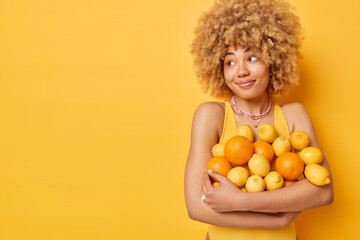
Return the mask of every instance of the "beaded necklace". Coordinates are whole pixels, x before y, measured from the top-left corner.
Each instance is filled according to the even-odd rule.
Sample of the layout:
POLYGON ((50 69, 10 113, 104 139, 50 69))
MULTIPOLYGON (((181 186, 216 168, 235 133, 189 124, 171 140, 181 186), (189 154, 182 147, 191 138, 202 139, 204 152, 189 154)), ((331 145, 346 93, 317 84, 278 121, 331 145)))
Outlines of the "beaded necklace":
POLYGON ((248 113, 244 111, 239 107, 237 105, 235 101, 235 97, 234 95, 231 99, 232 102, 235 107, 239 112, 247 117, 252 119, 255 120, 261 119, 265 117, 269 112, 271 110, 272 104, 270 99, 269 101, 269 105, 267 110, 263 113, 257 115, 248 113))

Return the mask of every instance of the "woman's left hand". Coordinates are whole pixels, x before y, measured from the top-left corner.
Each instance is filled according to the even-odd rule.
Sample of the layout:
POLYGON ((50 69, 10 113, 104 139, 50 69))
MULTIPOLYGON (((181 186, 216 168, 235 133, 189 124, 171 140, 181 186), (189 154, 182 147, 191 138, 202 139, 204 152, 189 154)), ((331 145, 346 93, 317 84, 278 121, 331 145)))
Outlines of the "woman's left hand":
POLYGON ((233 183, 229 179, 218 173, 210 170, 206 170, 204 175, 203 192, 205 196, 204 202, 211 208, 215 211, 220 212, 226 212, 237 211, 239 202, 239 196, 245 194, 233 183), (220 185, 216 187, 213 186, 211 182, 210 177, 216 178, 220 183, 220 185))

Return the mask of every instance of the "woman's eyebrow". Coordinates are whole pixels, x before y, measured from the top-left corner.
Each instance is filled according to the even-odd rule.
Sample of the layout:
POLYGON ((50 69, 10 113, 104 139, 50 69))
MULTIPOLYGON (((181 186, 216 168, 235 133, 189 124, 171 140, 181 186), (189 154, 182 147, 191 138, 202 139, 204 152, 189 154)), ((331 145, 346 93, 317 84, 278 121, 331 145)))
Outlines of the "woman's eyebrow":
MULTIPOLYGON (((234 55, 236 54, 232 52, 228 52, 224 55, 234 55)), ((250 48, 248 48, 244 50, 244 53, 246 53, 250 51, 250 48)))

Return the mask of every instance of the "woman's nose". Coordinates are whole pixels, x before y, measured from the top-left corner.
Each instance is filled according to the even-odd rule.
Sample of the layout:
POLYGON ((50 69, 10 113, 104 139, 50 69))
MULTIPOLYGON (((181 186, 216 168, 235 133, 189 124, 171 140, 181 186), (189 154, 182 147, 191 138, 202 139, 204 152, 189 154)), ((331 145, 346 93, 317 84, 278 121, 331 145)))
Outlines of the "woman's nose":
POLYGON ((238 77, 243 77, 248 76, 250 72, 249 71, 248 67, 247 67, 246 63, 239 63, 238 66, 238 71, 237 73, 238 77))

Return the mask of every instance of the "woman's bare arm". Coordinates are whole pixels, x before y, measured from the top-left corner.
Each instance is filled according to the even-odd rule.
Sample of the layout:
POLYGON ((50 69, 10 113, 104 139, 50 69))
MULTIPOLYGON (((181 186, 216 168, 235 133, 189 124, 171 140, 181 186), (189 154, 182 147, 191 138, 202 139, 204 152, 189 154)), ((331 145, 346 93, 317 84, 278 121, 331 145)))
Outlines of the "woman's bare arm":
POLYGON ((192 130, 191 145, 185 172, 185 197, 188 213, 191 219, 215 225, 227 227, 248 228, 277 228, 286 226, 294 220, 299 213, 286 213, 270 215, 265 213, 243 212, 233 212, 223 213, 217 212, 212 209, 206 204, 201 201, 202 189, 204 176, 204 172, 207 162, 212 158, 210 150, 218 142, 219 133, 222 129, 224 113, 224 108, 218 103, 206 103, 199 106, 194 115, 192 130))

